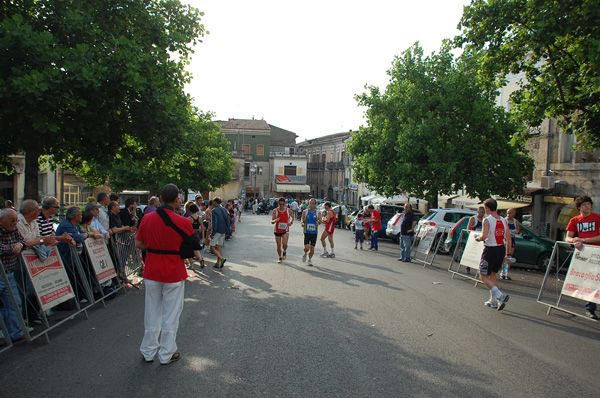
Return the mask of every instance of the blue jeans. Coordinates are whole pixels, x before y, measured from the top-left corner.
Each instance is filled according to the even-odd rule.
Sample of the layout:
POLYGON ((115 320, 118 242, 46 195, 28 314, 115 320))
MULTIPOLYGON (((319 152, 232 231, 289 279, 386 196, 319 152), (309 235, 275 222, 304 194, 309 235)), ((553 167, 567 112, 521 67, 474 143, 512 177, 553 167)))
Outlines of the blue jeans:
POLYGON ((401 235, 401 258, 402 260, 411 261, 411 253, 412 239, 410 235, 401 235))
POLYGON ((6 273, 9 285, 7 286, 4 278, 0 277, 0 298, 4 306, 2 309, 1 314, 8 330, 9 335, 12 340, 19 338, 24 334, 21 329, 18 314, 21 310, 21 300, 18 291, 17 283, 14 278, 14 273, 12 272, 7 274, 6 273), (10 296, 10 293, 8 289, 12 289, 18 308, 15 308, 14 304, 10 296))
POLYGON ((370 246, 373 250, 374 249, 378 250, 378 236, 380 232, 381 231, 377 231, 377 232, 372 233, 371 238, 371 242, 370 246))

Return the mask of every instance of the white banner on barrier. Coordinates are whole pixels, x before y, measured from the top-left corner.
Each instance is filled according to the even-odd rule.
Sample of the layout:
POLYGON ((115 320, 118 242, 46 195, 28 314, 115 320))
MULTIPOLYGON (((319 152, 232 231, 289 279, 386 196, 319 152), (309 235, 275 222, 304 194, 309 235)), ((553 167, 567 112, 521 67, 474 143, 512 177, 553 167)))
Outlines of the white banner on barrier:
POLYGON ((430 251, 436 235, 436 227, 432 226, 427 226, 422 236, 421 237, 417 247, 417 252, 422 253, 428 255, 430 251))
POLYGON ((597 246, 585 245, 581 251, 576 250, 572 258, 562 289, 562 294, 583 300, 593 302, 600 304, 600 247, 597 246))
POLYGON ((45 261, 41 261, 36 253, 33 249, 28 249, 22 253, 23 260, 33 285, 35 291, 40 301, 42 310, 48 310, 57 305, 68 300, 74 296, 73 290, 59 254, 55 246, 48 257, 45 261))
POLYGON ((460 260, 460 265, 478 269, 480 262, 484 246, 483 242, 478 242, 475 240, 480 234, 480 232, 470 232, 463 254, 460 260))
POLYGON ((116 272, 109 254, 108 248, 103 239, 88 238, 84 241, 94 270, 100 284, 101 284, 115 277, 116 277, 116 272))

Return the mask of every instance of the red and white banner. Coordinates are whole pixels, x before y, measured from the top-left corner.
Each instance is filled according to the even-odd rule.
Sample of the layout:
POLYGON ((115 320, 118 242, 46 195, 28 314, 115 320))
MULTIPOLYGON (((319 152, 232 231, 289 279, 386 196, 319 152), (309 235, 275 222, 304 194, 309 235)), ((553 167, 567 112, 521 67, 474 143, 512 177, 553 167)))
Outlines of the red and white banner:
POLYGON ((434 226, 426 226, 424 232, 421 237, 417 247, 417 252, 427 255, 429 254, 432 248, 437 232, 437 228, 434 226))
POLYGON ((581 251, 576 250, 572 258, 562 289, 562 294, 583 300, 600 304, 600 246, 584 245, 581 251))
POLYGON ((101 284, 115 277, 116 277, 116 272, 107 247, 105 241, 101 239, 89 238, 84 241, 91 263, 100 284, 101 284))
POLYGON ((74 296, 73 290, 59 254, 55 246, 48 257, 45 261, 41 261, 36 253, 33 249, 28 249, 22 253, 23 260, 33 285, 35 291, 41 305, 41 309, 45 311, 59 304, 68 300, 74 296))

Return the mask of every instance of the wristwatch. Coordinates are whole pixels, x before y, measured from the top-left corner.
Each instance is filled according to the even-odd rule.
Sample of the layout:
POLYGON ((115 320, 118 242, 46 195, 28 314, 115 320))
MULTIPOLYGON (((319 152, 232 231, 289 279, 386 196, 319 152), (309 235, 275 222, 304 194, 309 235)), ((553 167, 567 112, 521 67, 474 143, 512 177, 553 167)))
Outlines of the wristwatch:
POLYGON ((43 244, 44 242, 43 238, 40 239, 40 244, 43 244))

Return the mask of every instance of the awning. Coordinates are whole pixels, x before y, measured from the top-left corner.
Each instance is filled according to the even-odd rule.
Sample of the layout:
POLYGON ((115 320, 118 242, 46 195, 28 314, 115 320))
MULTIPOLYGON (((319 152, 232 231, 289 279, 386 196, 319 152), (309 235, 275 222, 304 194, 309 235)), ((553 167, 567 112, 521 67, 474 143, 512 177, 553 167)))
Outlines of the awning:
POLYGON ((463 195, 452 199, 452 204, 456 206, 462 206, 468 208, 476 209, 481 206, 483 206, 482 202, 477 198, 471 198, 465 195, 463 195))
POLYGON ((363 201, 369 201, 378 196, 379 195, 371 195, 367 196, 364 196, 360 198, 362 202, 363 201))
POLYGON ((309 193, 310 191, 310 186, 305 184, 276 184, 276 192, 302 193, 309 193))
POLYGON ((566 229, 570 220, 581 213, 575 208, 575 204, 576 203, 572 202, 562 208, 558 216, 557 226, 562 229, 566 229))
POLYGON ((512 202, 500 200, 497 200, 497 210, 504 210, 512 208, 514 209, 519 208, 526 207, 531 205, 531 203, 517 202, 512 202))

